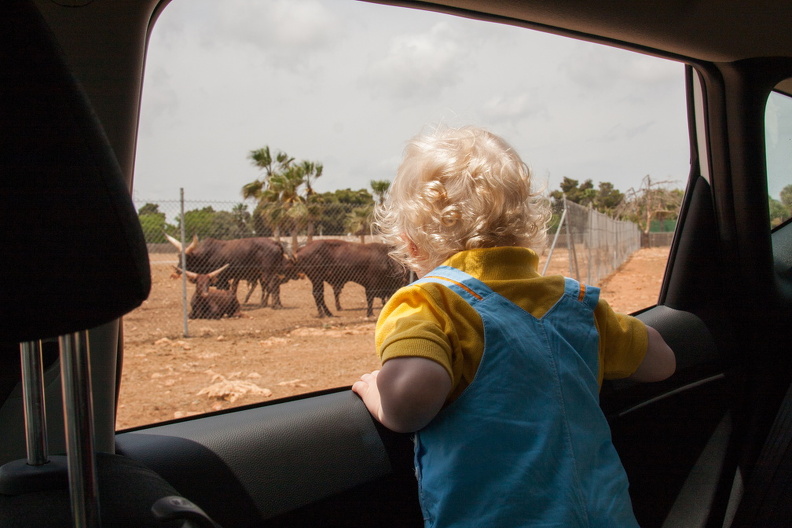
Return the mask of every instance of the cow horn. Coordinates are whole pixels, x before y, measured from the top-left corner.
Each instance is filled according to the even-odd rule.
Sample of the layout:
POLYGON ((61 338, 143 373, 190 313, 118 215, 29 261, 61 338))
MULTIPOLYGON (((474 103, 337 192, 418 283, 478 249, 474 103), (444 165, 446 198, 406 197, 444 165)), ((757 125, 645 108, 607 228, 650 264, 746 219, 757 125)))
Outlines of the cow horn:
POLYGON ((207 274, 210 278, 215 278, 226 269, 230 266, 230 263, 229 263, 207 274))
POLYGON ((193 281, 193 282, 197 280, 198 276, 198 274, 187 270, 183 270, 176 266, 173 266, 176 271, 180 273, 184 273, 187 277, 189 280, 193 281))
POLYGON ((167 239, 171 244, 175 246, 178 251, 181 252, 183 248, 181 242, 173 237, 165 233, 165 235, 167 239))
POLYGON ((165 233, 167 239, 179 252, 183 252, 188 255, 194 250, 198 243, 198 239, 197 235, 193 235, 193 239, 186 249, 184 249, 180 241, 173 237, 165 233))
POLYGON ((198 243, 198 237, 195 233, 191 242, 184 252, 188 255, 194 250, 198 243))

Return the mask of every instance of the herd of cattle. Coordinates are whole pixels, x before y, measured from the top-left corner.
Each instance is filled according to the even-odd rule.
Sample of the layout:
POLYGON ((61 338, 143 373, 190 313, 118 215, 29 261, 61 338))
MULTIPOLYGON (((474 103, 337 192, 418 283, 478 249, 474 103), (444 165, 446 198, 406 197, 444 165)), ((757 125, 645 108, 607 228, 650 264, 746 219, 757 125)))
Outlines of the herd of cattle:
POLYGON ((195 284, 189 317, 195 319, 214 319, 239 315, 240 305, 237 296, 238 285, 243 280, 248 283, 249 289, 244 302, 248 301, 257 284, 261 286, 261 307, 267 307, 271 296, 273 310, 281 308, 280 287, 285 282, 306 277, 311 281, 313 295, 319 318, 332 315, 324 300, 324 282, 330 284, 334 293, 336 310, 341 310, 339 299, 342 289, 347 282, 355 282, 364 287, 367 304, 367 317, 373 316, 373 299, 380 298, 383 302, 398 289, 408 283, 410 274, 388 255, 388 247, 380 243, 358 243, 329 239, 315 240, 306 244, 293 253, 283 244, 267 238, 250 238, 230 240, 207 239, 199 241, 196 236, 186 248, 175 238, 168 236, 168 240, 176 247, 183 259, 184 270, 176 266, 176 273, 184 273, 189 281, 195 284))

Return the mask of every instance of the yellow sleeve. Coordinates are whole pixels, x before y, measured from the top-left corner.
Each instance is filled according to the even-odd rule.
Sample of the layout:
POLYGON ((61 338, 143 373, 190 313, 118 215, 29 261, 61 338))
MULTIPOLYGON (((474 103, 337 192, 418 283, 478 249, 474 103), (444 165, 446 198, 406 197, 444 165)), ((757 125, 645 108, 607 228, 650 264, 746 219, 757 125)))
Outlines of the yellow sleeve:
POLYGON ((397 357, 423 357, 437 362, 447 370, 454 386, 450 399, 454 398, 473 378, 483 353, 483 324, 479 315, 466 301, 444 286, 432 282, 419 285, 410 285, 396 292, 383 308, 379 317, 375 334, 376 349, 382 363, 397 357))
POLYGON ((595 309, 595 319, 600 337, 599 351, 600 365, 599 379, 600 383, 605 379, 616 379, 628 377, 635 372, 643 360, 648 346, 648 336, 645 324, 635 317, 615 312, 602 298, 595 309))

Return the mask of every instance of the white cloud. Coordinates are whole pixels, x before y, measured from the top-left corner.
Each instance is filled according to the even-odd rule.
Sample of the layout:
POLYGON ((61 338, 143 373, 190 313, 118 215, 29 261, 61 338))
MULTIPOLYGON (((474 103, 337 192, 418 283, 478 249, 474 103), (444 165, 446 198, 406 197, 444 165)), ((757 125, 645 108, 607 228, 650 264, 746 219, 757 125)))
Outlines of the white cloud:
POLYGON ((220 49, 231 49, 235 53, 245 55, 248 61, 267 62, 277 67, 293 70, 301 70, 316 64, 316 56, 330 51, 344 36, 344 22, 324 3, 314 0, 279 0, 261 1, 235 0, 211 1, 172 1, 157 23, 157 34, 162 44, 181 43, 188 39, 201 48, 193 51, 200 53, 220 49))
POLYGON ((275 50, 284 58, 324 50, 335 43, 341 34, 341 22, 325 5, 313 0, 277 0, 269 2, 248 2, 235 0, 235 8, 227 8, 225 0, 219 13, 220 36, 251 45, 263 52, 270 53, 275 50))
POLYGON ((495 123, 506 123, 514 125, 523 120, 529 119, 543 112, 544 106, 528 93, 519 93, 512 95, 497 95, 485 101, 481 108, 481 114, 485 120, 495 123))
POLYGON ((578 43, 569 55, 565 57, 559 66, 559 70, 578 86, 581 93, 586 94, 605 92, 611 92, 613 96, 621 96, 631 94, 645 99, 668 88, 669 83, 679 83, 683 67, 677 63, 619 49, 578 43))
POLYGON ((399 99, 436 98, 444 90, 457 84, 461 78, 460 72, 465 66, 463 50, 459 42, 461 35, 453 31, 451 25, 445 22, 433 25, 430 30, 424 33, 401 35, 392 39, 386 56, 371 64, 367 72, 367 81, 373 90, 399 99))

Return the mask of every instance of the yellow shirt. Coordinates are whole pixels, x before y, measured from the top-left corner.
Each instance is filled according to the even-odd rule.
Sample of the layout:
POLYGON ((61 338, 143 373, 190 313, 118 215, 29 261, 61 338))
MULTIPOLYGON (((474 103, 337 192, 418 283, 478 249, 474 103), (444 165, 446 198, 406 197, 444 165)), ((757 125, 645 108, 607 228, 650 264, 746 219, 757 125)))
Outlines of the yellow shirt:
MULTIPOLYGON (((381 311, 375 334, 376 348, 382 362, 398 357, 422 357, 436 361, 446 369, 454 384, 448 401, 455 399, 473 380, 484 350, 484 328, 480 317, 473 307, 445 286, 435 283, 424 283, 419 285, 409 285, 396 292, 381 311)), ((461 270, 484 282, 495 292, 507 298, 537 318, 541 318, 564 293, 564 278, 560 275, 543 277, 537 272, 538 256, 530 249, 515 247, 500 247, 462 251, 450 258, 443 264, 461 270)), ((600 299, 594 311, 596 328, 599 334, 599 364, 598 381, 626 377, 632 374, 642 362, 647 349, 648 337, 645 325, 634 317, 614 312, 604 300, 600 299)))

